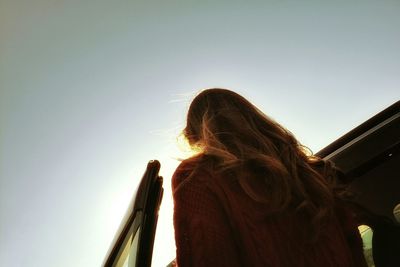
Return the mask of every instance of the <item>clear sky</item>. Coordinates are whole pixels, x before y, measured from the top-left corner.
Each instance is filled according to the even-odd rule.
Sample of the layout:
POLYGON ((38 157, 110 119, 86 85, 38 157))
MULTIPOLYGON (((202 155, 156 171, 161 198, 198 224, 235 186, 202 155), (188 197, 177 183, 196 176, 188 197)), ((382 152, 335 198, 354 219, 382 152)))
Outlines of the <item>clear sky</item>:
POLYGON ((170 183, 170 177, 178 162, 175 158, 180 154, 176 146, 176 138, 184 124, 185 113, 191 98, 202 88, 224 86, 242 94, 286 127, 315 152, 400 98, 400 1, 266 1, 174 1, 34 0, 0 0, 0 266, 75 266, 100 266, 148 161, 155 158, 161 160, 166 192, 161 210, 155 250, 154 266, 165 266, 174 256, 170 183))

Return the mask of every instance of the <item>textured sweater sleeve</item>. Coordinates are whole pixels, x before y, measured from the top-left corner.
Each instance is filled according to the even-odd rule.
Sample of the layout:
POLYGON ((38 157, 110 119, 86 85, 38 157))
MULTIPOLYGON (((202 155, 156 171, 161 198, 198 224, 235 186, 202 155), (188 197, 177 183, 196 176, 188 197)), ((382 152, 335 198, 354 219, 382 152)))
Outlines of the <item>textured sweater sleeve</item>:
POLYGON ((239 261, 237 248, 233 238, 232 231, 227 217, 217 197, 201 177, 186 177, 186 174, 178 169, 173 176, 172 183, 174 202, 174 222, 177 258, 177 267, 224 266, 236 267, 241 265, 239 261))

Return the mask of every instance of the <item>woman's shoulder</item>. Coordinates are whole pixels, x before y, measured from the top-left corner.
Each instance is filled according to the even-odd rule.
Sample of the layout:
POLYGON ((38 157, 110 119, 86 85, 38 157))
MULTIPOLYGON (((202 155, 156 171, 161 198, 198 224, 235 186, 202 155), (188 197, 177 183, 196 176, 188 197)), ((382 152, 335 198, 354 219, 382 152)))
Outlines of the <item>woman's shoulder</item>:
MULTIPOLYGON (((201 154, 184 160, 179 164, 174 173, 172 177, 172 190, 174 191, 183 184, 187 182, 188 180, 192 180, 197 177, 198 178, 202 176, 201 173, 203 173, 205 168, 204 168, 207 156, 201 154), (195 175, 195 174, 199 174, 200 175, 195 175)), ((202 179, 196 179, 200 181, 202 179)))

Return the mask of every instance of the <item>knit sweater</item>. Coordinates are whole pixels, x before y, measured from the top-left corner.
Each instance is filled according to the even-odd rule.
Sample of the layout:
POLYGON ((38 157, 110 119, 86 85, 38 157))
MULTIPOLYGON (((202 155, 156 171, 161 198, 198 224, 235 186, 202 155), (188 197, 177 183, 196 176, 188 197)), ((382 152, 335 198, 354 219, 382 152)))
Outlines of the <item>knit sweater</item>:
POLYGON ((300 236, 304 232, 305 222, 298 219, 295 213, 283 213, 278 216, 270 216, 265 204, 256 202, 247 195, 234 177, 222 176, 206 168, 200 167, 199 158, 192 158, 181 163, 176 170, 172 179, 172 184, 174 203, 174 222, 176 246, 176 259, 178 267, 194 267, 207 266, 230 267, 241 266, 318 267, 367 267, 363 254, 362 241, 352 214, 344 207, 338 207, 331 223, 323 228, 315 242, 301 242, 300 236))

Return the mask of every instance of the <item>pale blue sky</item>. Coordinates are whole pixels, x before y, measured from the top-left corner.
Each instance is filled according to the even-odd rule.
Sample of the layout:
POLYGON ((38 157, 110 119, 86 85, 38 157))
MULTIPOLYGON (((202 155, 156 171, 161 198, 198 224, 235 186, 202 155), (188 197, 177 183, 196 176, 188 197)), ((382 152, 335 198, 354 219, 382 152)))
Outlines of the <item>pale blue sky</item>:
POLYGON ((148 160, 158 158, 162 164, 161 174, 165 177, 166 194, 160 216, 157 242, 155 246, 155 266, 164 266, 173 256, 174 248, 171 221, 170 175, 178 162, 174 159, 179 153, 174 141, 182 126, 189 101, 199 89, 218 86, 232 89, 242 94, 286 127, 315 152, 379 111, 400 99, 400 1, 390 1, 127 1, 0 0, 0 266, 100 266, 148 160))

